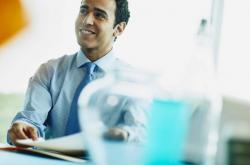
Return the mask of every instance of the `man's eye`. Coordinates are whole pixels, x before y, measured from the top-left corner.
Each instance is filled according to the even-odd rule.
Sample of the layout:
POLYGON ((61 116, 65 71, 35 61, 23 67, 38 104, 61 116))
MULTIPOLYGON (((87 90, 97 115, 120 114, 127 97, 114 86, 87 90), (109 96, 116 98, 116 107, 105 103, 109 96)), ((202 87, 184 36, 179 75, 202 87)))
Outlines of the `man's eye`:
POLYGON ((101 19, 106 19, 106 17, 103 13, 97 12, 96 11, 95 16, 96 18, 101 19))
POLYGON ((81 7, 80 12, 81 14, 86 15, 88 11, 86 10, 88 9, 82 8, 81 7))

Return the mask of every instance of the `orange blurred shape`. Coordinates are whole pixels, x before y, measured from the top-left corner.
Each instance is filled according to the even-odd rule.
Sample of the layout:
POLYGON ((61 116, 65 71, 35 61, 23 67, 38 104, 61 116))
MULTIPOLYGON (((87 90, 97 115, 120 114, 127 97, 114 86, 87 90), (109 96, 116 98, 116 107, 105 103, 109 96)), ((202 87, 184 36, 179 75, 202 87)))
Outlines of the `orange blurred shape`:
POLYGON ((24 10, 19 0, 0 0, 0 46, 8 40, 27 25, 27 21, 24 12, 24 10))

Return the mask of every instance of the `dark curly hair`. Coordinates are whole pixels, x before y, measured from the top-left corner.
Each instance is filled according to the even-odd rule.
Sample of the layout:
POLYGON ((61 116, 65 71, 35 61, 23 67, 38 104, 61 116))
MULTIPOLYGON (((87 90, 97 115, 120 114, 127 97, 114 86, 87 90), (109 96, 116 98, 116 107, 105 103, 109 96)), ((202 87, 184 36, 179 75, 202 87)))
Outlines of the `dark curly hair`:
POLYGON ((128 1, 126 0, 115 0, 116 4, 115 19, 115 24, 113 25, 116 25, 120 23, 121 22, 126 22, 126 24, 128 23, 130 15, 130 12, 128 6, 128 1))

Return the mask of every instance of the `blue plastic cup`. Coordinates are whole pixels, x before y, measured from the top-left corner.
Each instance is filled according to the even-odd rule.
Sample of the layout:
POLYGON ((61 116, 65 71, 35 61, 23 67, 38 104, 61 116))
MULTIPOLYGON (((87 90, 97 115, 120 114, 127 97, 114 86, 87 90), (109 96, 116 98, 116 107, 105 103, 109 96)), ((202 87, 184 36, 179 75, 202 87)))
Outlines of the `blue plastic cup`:
POLYGON ((183 154, 186 137, 188 125, 189 118, 188 111, 189 111, 188 104, 182 101, 174 100, 154 100, 149 113, 149 117, 148 142, 144 156, 144 164, 149 165, 180 165, 183 158, 183 154))

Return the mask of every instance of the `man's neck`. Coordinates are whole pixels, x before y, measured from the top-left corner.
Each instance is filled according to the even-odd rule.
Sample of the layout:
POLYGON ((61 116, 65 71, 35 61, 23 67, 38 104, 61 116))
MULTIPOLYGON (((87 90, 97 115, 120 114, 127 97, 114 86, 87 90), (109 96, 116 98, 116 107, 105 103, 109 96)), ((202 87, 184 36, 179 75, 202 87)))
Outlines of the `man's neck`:
POLYGON ((82 51, 89 60, 93 62, 101 58, 107 54, 112 50, 112 47, 110 48, 105 51, 99 51, 95 49, 91 49, 81 48, 82 51))

